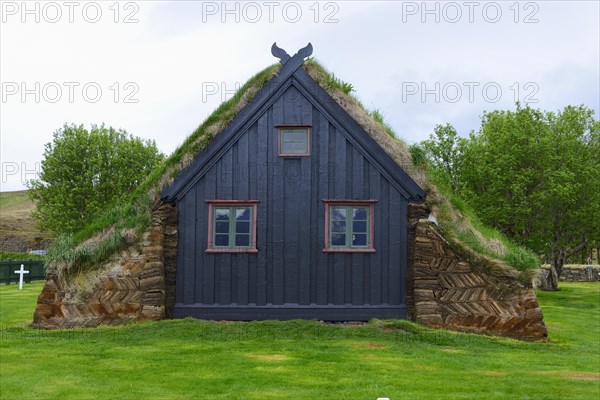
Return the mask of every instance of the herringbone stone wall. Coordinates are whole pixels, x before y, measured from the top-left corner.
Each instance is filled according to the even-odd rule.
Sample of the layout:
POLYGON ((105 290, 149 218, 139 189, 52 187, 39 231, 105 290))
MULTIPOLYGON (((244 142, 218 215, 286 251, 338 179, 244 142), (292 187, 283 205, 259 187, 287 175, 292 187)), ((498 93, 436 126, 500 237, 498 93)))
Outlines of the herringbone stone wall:
POLYGON ((132 321, 151 320, 159 320, 168 316, 174 300, 177 236, 177 210, 173 205, 164 204, 153 213, 153 223, 146 230, 139 241, 113 256, 89 273, 80 275, 74 282, 67 282, 64 277, 49 275, 38 299, 38 303, 34 314, 33 327, 49 329, 80 327, 93 327, 102 324, 120 324, 132 321))
POLYGON ((429 327, 451 329, 460 331, 507 336, 523 339, 540 339, 548 336, 539 305, 533 288, 524 286, 516 277, 496 275, 485 268, 470 261, 468 257, 453 250, 433 223, 422 217, 429 212, 422 206, 411 206, 411 236, 414 240, 411 249, 409 277, 412 281, 409 285, 408 307, 410 318, 429 327))

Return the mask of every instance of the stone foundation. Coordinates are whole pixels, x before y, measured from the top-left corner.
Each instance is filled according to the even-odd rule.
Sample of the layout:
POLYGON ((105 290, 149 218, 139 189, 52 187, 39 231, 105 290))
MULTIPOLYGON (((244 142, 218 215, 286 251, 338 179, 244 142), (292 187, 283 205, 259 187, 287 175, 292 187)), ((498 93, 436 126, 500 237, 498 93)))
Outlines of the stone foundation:
POLYGON ((489 272, 483 267, 475 265, 466 257, 454 251, 439 233, 438 228, 426 219, 429 210, 420 205, 411 205, 410 228, 411 244, 407 304, 410 318, 429 327, 450 329, 467 332, 507 336, 523 339, 539 339, 547 336, 547 332, 534 290, 530 287, 524 287, 515 277, 497 276, 489 272))
POLYGON ((93 327, 103 324, 120 324, 133 321, 159 320, 171 315, 174 302, 177 236, 177 212, 175 206, 164 204, 153 212, 153 223, 146 230, 139 241, 113 256, 92 271, 77 278, 75 283, 67 283, 64 278, 50 274, 38 299, 38 303, 34 315, 33 326, 37 328, 50 329, 80 327, 93 327))

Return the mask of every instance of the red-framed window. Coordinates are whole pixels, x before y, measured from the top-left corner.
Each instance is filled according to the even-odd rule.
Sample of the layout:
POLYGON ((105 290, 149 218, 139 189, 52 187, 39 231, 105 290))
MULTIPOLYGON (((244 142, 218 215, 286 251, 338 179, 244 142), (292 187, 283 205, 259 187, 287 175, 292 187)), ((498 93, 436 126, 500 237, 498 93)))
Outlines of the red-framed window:
POLYGON ((282 157, 297 157, 310 156, 310 140, 311 130, 310 126, 278 126, 278 154, 282 157))
POLYGON ((211 253, 257 253, 256 245, 257 207, 258 200, 207 200, 209 217, 208 222, 208 244, 206 252, 211 253))
POLYGON ((374 205, 377 200, 323 200, 325 204, 325 245, 324 252, 375 252, 374 245, 374 205))

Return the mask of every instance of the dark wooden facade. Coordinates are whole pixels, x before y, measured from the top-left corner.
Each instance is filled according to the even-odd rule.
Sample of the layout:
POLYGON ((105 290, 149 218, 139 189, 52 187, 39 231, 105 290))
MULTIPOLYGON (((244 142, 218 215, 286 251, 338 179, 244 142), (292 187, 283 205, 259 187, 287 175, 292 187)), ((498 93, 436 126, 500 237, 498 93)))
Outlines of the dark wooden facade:
POLYGON ((206 319, 248 320, 305 318, 327 320, 367 320, 371 318, 402 318, 406 316, 406 277, 408 258, 408 202, 420 202, 424 192, 339 105, 300 67, 307 52, 300 51, 295 57, 282 58, 283 67, 230 124, 163 193, 164 200, 177 203, 179 217, 175 317, 191 316, 206 319), (209 200, 257 200, 256 227, 256 253, 208 253, 209 200), (329 200, 374 200, 373 237, 374 252, 324 252, 325 233, 325 202, 329 200), (280 126, 310 126, 310 152, 309 156, 281 157, 278 153, 278 130, 280 126))

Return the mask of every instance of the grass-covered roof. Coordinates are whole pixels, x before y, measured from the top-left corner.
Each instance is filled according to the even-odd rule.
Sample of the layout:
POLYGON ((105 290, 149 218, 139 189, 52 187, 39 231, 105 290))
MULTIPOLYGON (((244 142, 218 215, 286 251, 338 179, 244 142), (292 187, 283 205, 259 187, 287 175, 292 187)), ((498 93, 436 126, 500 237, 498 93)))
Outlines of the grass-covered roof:
MULTIPOLYGON (((276 63, 266 68, 248 80, 231 99, 221 104, 135 191, 132 195, 95 220, 74 236, 63 236, 57 239, 50 249, 47 262, 48 271, 63 275, 69 275, 92 269, 102 261, 129 244, 135 243, 151 222, 153 210, 161 204, 160 192, 171 183, 177 174, 192 163, 194 159, 234 118, 238 113, 271 78, 277 75, 282 65, 276 63)), ((506 276, 525 276, 525 271, 538 266, 537 257, 511 243, 498 232, 482 225, 468 207, 441 184, 434 182, 435 178, 427 172, 426 163, 414 162, 409 147, 396 136, 390 126, 386 124, 378 111, 368 111, 351 93, 353 86, 338 79, 313 59, 308 59, 302 66, 306 71, 405 171, 427 192, 426 203, 435 213, 443 235, 450 245, 493 273, 506 276)))

